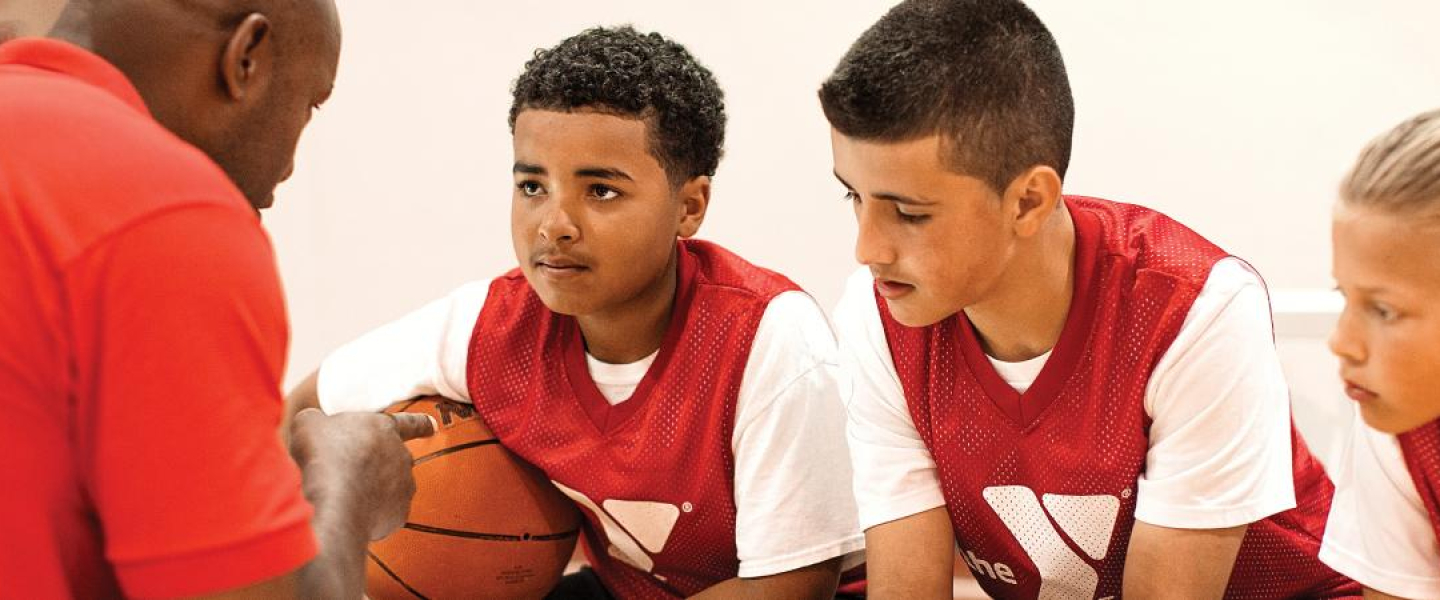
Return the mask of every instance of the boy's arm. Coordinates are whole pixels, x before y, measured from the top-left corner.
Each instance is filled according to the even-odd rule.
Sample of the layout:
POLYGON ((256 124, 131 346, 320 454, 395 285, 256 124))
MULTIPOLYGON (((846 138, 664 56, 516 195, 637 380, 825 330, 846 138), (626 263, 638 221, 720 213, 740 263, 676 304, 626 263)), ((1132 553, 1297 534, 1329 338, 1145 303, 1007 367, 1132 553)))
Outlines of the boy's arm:
POLYGON ((868 596, 877 600, 919 599, 947 600, 952 597, 955 540, 948 512, 944 507, 940 507, 866 529, 868 596))
POLYGON ((869 594, 876 599, 950 598, 953 585, 955 542, 935 463, 914 424, 884 334, 869 273, 861 268, 847 281, 846 290, 834 313, 841 367, 850 377, 851 388, 846 396, 847 436, 855 480, 854 488, 860 524, 865 530, 869 594))
POLYGON ((459 287, 449 295, 369 332, 337 349, 325 358, 321 366, 293 389, 286 398, 287 425, 291 417, 305 408, 317 408, 327 413, 379 411, 394 403, 419 396, 440 395, 453 400, 469 402, 466 384, 466 360, 471 335, 488 292, 488 283, 476 282, 459 287))
POLYGON ((692 597, 696 600, 807 600, 829 600, 833 598, 841 571, 841 557, 836 557, 820 563, 769 576, 750 578, 733 578, 712 586, 692 597))
POLYGON ((1257 275, 1236 258, 1217 262, 1169 349, 1156 364, 1146 390, 1145 408, 1152 421, 1145 471, 1137 483, 1135 519, 1125 564, 1124 592, 1129 597, 1207 599, 1222 598, 1248 525, 1296 506, 1289 394, 1274 343, 1267 294, 1257 275))
POLYGON ((735 543, 739 564, 738 577, 704 590, 700 598, 832 598, 841 570, 858 562, 864 539, 856 518, 845 432, 845 412, 841 397, 842 374, 837 365, 834 336, 818 304, 801 291, 784 292, 769 303, 756 331, 738 392, 731 441, 733 493, 736 510, 735 543))
POLYGON ((1122 594, 1127 597, 1158 599, 1219 599, 1223 596, 1248 525, 1217 529, 1180 529, 1157 526, 1136 520, 1128 547, 1122 594))

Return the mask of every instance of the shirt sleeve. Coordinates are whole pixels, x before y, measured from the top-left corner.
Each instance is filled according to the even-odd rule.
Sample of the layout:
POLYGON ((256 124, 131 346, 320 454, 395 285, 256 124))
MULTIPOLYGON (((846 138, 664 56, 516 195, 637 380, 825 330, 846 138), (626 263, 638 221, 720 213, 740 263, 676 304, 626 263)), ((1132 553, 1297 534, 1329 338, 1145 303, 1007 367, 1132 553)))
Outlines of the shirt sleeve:
POLYGON ((1145 472, 1139 481, 1135 518, 1150 524, 1183 529, 1218 529, 1248 524, 1295 506, 1289 397, 1274 341, 1267 293, 1258 276, 1241 260, 1228 258, 1217 263, 1190 310, 1177 337, 1157 365, 1146 390, 1145 407, 1152 420, 1145 472))
POLYGON ((319 371, 317 386, 321 409, 330 414, 351 411, 379 411, 394 403, 419 396, 438 395, 454 400, 469 402, 466 369, 470 338, 489 290, 488 282, 472 282, 458 288, 450 294, 396 320, 369 332, 336 350, 323 361, 319 371))
POLYGON ((1333 472, 1336 488, 1319 558, 1332 568, 1369 588, 1402 598, 1440 598, 1440 550, 1425 507, 1416 489, 1395 436, 1379 432, 1365 425, 1357 413, 1352 416, 1352 422, 1333 472))
POLYGON ((65 276, 76 337, 78 399, 91 407, 79 420, 83 481, 103 531, 105 551, 127 596, 163 598, 209 594, 251 585, 294 571, 314 557, 317 548, 309 523, 312 511, 302 496, 299 471, 278 440, 282 409, 280 386, 289 335, 284 303, 269 242, 252 212, 231 206, 203 205, 170 210, 147 218, 110 237, 67 266, 65 276))
POLYGON ((868 271, 861 269, 850 277, 834 315, 842 370, 849 375, 847 435, 854 472, 854 487, 861 528, 865 529, 945 505, 935 462, 914 424, 888 346, 868 271))
POLYGON ((736 536, 740 577, 759 577, 781 573, 846 555, 845 568, 859 563, 865 539, 857 524, 844 430, 845 424, 834 338, 822 312, 811 297, 801 292, 786 292, 771 301, 758 327, 740 389, 732 447, 735 458, 736 536))

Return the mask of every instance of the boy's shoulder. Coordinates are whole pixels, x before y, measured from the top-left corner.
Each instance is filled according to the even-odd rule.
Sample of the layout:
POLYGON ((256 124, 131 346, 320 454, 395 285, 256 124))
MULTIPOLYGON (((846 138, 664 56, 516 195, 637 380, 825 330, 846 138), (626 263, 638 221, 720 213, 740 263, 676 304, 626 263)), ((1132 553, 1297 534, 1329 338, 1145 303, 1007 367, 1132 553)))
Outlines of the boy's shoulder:
POLYGON ((487 292, 482 296, 485 300, 484 304, 489 304, 494 301, 522 301, 533 296, 537 302, 538 298, 521 269, 516 267, 486 282, 475 282, 470 285, 483 286, 487 292))
POLYGON ((757 265, 718 244, 709 241, 689 239, 680 241, 682 269, 693 268, 692 284, 698 287, 719 288, 727 292, 742 295, 765 304, 780 294, 790 291, 804 291, 787 277, 777 272, 757 265))
POLYGON ((1203 283, 1216 262, 1230 254, 1189 227, 1160 211, 1139 205, 1092 197, 1066 195, 1065 200, 1074 220, 1078 239, 1092 238, 1098 242, 1098 253, 1101 260, 1116 258, 1127 261, 1137 270, 1165 273, 1203 283))

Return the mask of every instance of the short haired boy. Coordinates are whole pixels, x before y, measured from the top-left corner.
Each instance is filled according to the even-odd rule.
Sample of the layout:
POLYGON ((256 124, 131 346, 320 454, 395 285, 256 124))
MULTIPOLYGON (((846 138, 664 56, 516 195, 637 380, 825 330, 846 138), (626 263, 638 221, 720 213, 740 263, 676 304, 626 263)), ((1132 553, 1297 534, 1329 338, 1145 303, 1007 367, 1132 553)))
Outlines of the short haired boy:
POLYGON ((865 265, 850 281, 834 317, 843 361, 855 377, 849 427, 861 524, 866 530, 870 590, 875 598, 949 598, 955 545, 983 588, 994 598, 1252 598, 1329 597, 1355 593, 1354 585, 1316 560, 1331 492, 1330 482, 1293 429, 1263 282, 1249 266, 1167 216, 1135 205, 1061 194, 1071 146, 1073 107, 1065 66, 1053 37, 1032 11, 1017 0, 909 0, 898 5, 859 38, 819 92, 832 132, 834 165, 858 218, 857 260, 865 265))
MULTIPOLYGON (((627 28, 588 30, 534 56, 515 85, 511 117, 515 150, 511 237, 520 267, 490 282, 469 285, 334 352, 318 371, 318 402, 326 411, 377 410, 407 397, 436 393, 472 403, 506 448, 540 468, 583 509, 583 544, 604 592, 619 598, 730 597, 807 598, 832 596, 844 558, 857 559, 864 540, 856 524, 833 337, 820 307, 793 283, 712 243, 690 240, 704 219, 722 146, 725 118, 721 92, 712 75, 675 41, 627 28)), ((295 394, 301 404, 317 402, 309 384, 295 394)))

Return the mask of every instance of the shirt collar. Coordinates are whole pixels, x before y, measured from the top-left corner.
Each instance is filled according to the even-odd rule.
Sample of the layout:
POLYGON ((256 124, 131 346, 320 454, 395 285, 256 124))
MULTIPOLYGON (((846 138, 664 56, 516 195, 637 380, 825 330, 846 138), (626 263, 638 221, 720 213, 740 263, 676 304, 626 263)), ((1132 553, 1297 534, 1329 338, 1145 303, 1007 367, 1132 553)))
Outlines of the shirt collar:
POLYGON ((67 75, 104 90, 147 116, 150 114, 139 92, 120 70, 96 54, 70 43, 50 38, 21 38, 0 44, 0 67, 11 65, 22 65, 67 75))

